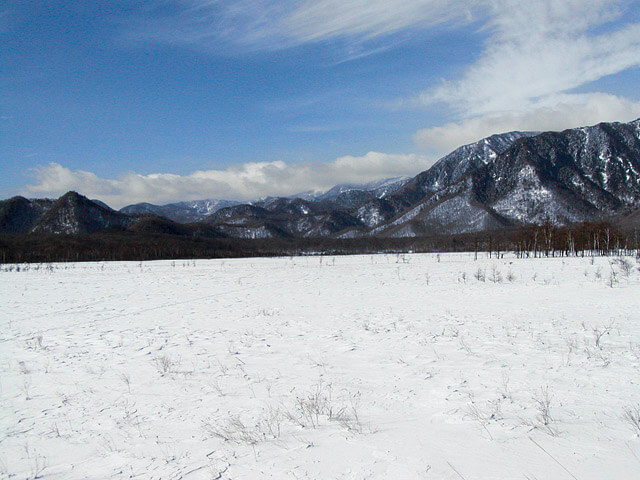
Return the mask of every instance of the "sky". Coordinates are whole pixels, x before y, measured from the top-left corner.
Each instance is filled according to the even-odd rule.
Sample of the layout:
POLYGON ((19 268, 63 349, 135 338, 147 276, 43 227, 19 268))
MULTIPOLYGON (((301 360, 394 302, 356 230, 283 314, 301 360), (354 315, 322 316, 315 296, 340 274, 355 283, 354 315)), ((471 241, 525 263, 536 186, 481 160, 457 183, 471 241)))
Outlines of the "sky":
POLYGON ((0 196, 57 197, 72 189, 116 208, 139 202, 162 203, 209 198, 240 200, 326 189, 336 185, 418 174, 453 149, 496 133, 517 130, 559 130, 609 121, 627 122, 640 117, 640 1, 620 0, 239 0, 95 0, 88 2, 49 0, 0 0, 0 196))

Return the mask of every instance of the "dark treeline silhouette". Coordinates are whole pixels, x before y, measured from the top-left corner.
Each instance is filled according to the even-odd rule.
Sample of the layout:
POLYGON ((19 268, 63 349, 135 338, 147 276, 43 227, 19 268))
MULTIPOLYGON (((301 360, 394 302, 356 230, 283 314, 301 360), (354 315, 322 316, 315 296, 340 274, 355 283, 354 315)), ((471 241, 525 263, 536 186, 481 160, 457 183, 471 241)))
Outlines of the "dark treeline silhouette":
POLYGON ((639 229, 630 230, 617 228, 607 222, 591 223, 587 222, 566 227, 555 227, 548 222, 539 226, 531 226, 523 228, 517 233, 512 249, 516 251, 519 256, 549 257, 562 256, 609 255, 625 255, 637 252, 639 245, 639 229))
POLYGON ((488 252, 490 256, 500 256, 511 250, 521 257, 627 254, 639 249, 639 232, 635 230, 621 230, 607 223, 586 223, 569 227, 555 227, 548 223, 540 226, 532 226, 515 229, 470 234, 404 238, 377 238, 337 239, 319 238, 297 239, 253 239, 209 238, 167 234, 152 234, 125 232, 117 232, 76 235, 46 235, 40 234, 0 235, 0 263, 31 263, 85 261, 138 261, 142 260, 256 257, 333 254, 333 255, 354 254, 426 252, 488 252))

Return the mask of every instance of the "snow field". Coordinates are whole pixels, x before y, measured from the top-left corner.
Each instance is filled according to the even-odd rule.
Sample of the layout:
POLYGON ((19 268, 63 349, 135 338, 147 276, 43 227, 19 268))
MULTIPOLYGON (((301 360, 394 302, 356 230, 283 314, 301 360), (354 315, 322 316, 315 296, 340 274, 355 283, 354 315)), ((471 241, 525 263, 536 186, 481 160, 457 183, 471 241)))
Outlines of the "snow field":
POLYGON ((640 477, 640 272, 634 259, 598 258, 491 259, 469 253, 261 259, 62 264, 0 267, 0 477, 5 478, 118 478, 251 479, 255 478, 540 479, 634 479, 640 477))

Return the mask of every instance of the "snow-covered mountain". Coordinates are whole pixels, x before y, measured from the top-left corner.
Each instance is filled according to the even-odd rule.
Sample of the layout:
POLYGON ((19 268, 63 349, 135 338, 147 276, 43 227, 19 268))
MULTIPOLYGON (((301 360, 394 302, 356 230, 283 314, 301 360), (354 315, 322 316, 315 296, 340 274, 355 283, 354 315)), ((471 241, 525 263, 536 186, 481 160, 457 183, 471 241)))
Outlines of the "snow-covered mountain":
POLYGON ((92 233, 111 228, 123 229, 134 223, 134 218, 127 216, 96 203, 75 192, 69 192, 53 203, 29 231, 36 233, 67 234, 92 233))
POLYGON ((150 214, 160 216, 179 223, 186 223, 197 222, 214 213, 220 209, 239 204, 240 202, 225 200, 209 199, 204 200, 186 201, 159 206, 147 203, 140 203, 126 206, 119 211, 126 214, 150 214))
POLYGON ((313 200, 318 201, 336 201, 340 202, 340 198, 353 194, 353 192, 366 192, 376 198, 382 198, 396 191, 409 181, 410 177, 396 177, 367 183, 362 185, 352 184, 344 184, 338 185, 319 195, 313 200))
POLYGON ((640 206, 640 159, 639 120, 628 124, 610 123, 558 132, 513 132, 495 135, 458 149, 444 157, 426 171, 409 180, 386 182, 393 187, 382 195, 375 195, 375 189, 354 188, 348 185, 337 186, 297 210, 289 208, 292 204, 300 207, 300 200, 272 199, 260 205, 266 212, 253 212, 249 215, 238 206, 226 210, 224 219, 212 217, 209 222, 220 226, 245 224, 250 236, 258 236, 267 231, 276 236, 276 231, 267 227, 277 221, 279 231, 288 236, 337 236, 341 237, 378 236, 412 236, 474 232, 550 221, 557 225, 628 215, 640 206), (336 212, 340 212, 339 221, 332 222, 332 228, 317 228, 316 223, 336 212))
MULTIPOLYGON (((286 197, 270 197, 250 202, 250 204, 271 210, 281 208, 290 209, 300 205, 299 200, 310 202, 331 202, 340 207, 355 205, 374 198, 381 198, 395 191, 407 182, 408 178, 397 177, 364 184, 346 184, 338 185, 325 192, 306 192, 286 197), (284 206, 289 202, 293 207, 284 206)), ((212 199, 187 201, 161 205, 142 203, 134 204, 123 207, 118 211, 128 215, 156 215, 180 223, 189 223, 201 221, 219 210, 241 205, 241 202, 228 200, 212 199)), ((107 208, 110 208, 96 199, 95 202, 107 208)), ((305 213, 301 211, 291 213, 305 213)))
POLYGON ((138 232, 199 236, 222 236, 248 238, 293 237, 365 237, 370 236, 399 237, 476 232, 550 222, 556 225, 612 219, 634 225, 638 223, 640 204, 640 120, 628 123, 606 123, 558 132, 514 132, 492 136, 458 149, 441 159, 429 169, 410 179, 391 179, 363 185, 340 185, 314 196, 270 198, 248 204, 218 200, 183 202, 162 206, 139 204, 123 208, 118 212, 71 192, 57 200, 28 200, 18 196, 0 203, 0 233, 48 232, 53 233, 89 233, 111 228, 128 228, 138 232), (178 223, 195 222, 187 227, 178 223))
POLYGON ((590 127, 522 136, 514 141, 510 146, 487 161, 459 176, 451 176, 434 188, 434 178, 441 178, 440 172, 433 172, 441 166, 441 162, 412 180, 405 191, 398 191, 399 198, 412 205, 390 221, 372 230, 369 235, 416 236, 432 233, 463 233, 529 224, 540 224, 546 221, 558 225, 612 218, 629 214, 640 205, 640 119, 627 124, 605 123, 590 127))

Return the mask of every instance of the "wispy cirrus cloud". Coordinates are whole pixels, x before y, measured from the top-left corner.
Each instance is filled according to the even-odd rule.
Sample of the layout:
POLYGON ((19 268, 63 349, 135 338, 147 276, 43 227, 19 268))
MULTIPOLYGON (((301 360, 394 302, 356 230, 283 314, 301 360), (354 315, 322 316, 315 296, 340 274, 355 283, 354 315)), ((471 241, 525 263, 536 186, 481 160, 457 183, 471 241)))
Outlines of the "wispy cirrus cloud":
POLYGON ((565 96, 574 90, 606 77, 640 66, 640 24, 626 21, 626 13, 639 6, 637 0, 535 0, 402 0, 272 0, 236 2, 231 0, 165 0, 162 4, 170 7, 170 13, 144 19, 134 30, 142 38, 173 43, 189 43, 230 53, 249 50, 274 50, 306 44, 338 41, 343 52, 335 54, 340 59, 353 59, 390 48, 394 34, 463 25, 475 21, 474 28, 482 29, 484 44, 476 45, 481 55, 464 70, 460 78, 446 80, 423 91, 412 102, 427 107, 440 103, 447 105, 455 118, 466 119, 510 112, 516 117, 529 110, 554 109, 563 103, 575 104, 581 96, 567 102, 565 96))
MULTIPOLYGON (((163 0, 144 3, 145 10, 135 21, 129 17, 125 24, 130 39, 201 47, 225 55, 276 50, 311 44, 329 49, 338 62, 361 57, 390 48, 408 32, 440 31, 465 25, 474 32, 457 29, 465 58, 475 58, 460 73, 437 84, 417 85, 415 73, 411 80, 416 92, 409 103, 422 107, 435 126, 417 131, 413 138, 426 155, 396 155, 372 152, 360 157, 344 156, 332 162, 289 164, 281 162, 246 163, 225 169, 194 172, 188 175, 127 173, 115 179, 103 178, 89 171, 71 170, 56 163, 36 169, 34 182, 24 193, 55 196, 73 189, 116 206, 142 201, 158 203, 209 197, 245 200, 268 195, 287 195, 311 189, 325 189, 343 182, 360 183, 389 177, 414 174, 429 167, 435 156, 494 133, 512 130, 556 130, 605 121, 626 121, 640 116, 640 101, 597 90, 593 82, 640 67, 640 25, 627 14, 639 2, 635 0, 429 0, 245 0, 163 0), (442 112, 442 104, 446 110, 440 121, 434 119, 435 111, 442 112)), ((270 108, 275 112, 294 110, 296 124, 288 127, 289 132, 319 134, 343 127, 336 119, 311 116, 311 121, 302 114, 320 102, 342 107, 343 96, 313 93, 309 99, 278 98, 270 108)), ((426 55, 431 48, 448 49, 446 41, 423 46, 426 55)), ((375 101, 376 91, 367 91, 367 97, 375 101)), ((348 118, 345 128, 359 119, 348 118)), ((424 78, 434 78, 433 72, 425 72, 424 78)))
POLYGON ((352 0, 348 1, 332 0, 307 0, 294 10, 284 19, 283 24, 293 37, 301 42, 323 40, 337 37, 354 36, 369 38, 390 34, 410 28, 426 28, 449 22, 468 21, 473 17, 472 10, 481 2, 473 1, 443 0, 352 0))
POLYGON ((281 161, 245 163, 222 170, 197 171, 187 175, 161 173, 145 175, 134 173, 128 173, 116 179, 106 179, 87 171, 69 169, 57 163, 39 167, 32 172, 36 183, 27 186, 23 194, 29 195, 56 197, 70 190, 74 190, 90 197, 100 199, 116 209, 131 203, 148 202, 160 204, 178 201, 211 198, 241 200, 251 200, 266 196, 289 195, 311 190, 325 190, 341 183, 361 183, 393 177, 413 175, 427 168, 434 161, 430 156, 413 154, 399 155, 370 152, 362 156, 343 156, 331 162, 290 164, 281 161))
POLYGON ((437 103, 445 104, 457 119, 447 124, 419 131, 414 137, 418 145, 424 148, 443 151, 497 132, 513 130, 555 130, 606 121, 628 121, 640 115, 637 101, 593 90, 589 85, 599 80, 640 66, 640 24, 626 22, 625 15, 637 2, 626 0, 532 0, 525 2, 514 0, 486 1, 488 12, 486 28, 488 39, 478 60, 466 68, 460 78, 447 80, 421 93, 416 103, 428 108, 437 103), (589 93, 574 93, 578 87, 589 93))
POLYGON ((511 0, 493 1, 488 29, 492 32, 480 59, 466 70, 461 79, 447 82, 423 92, 420 98, 424 104, 443 102, 466 114, 483 114, 500 111, 521 109, 544 102, 553 103, 553 95, 571 90, 602 78, 640 65, 640 24, 616 24, 611 31, 597 34, 593 32, 620 17, 624 2, 607 0, 571 0, 560 2, 552 0, 531 0, 525 3, 511 0))
MULTIPOLYGON (((427 28, 450 23, 465 23, 471 20, 481 0, 306 0, 301 2, 289 0, 248 0, 241 2, 230 0, 166 0, 160 4, 165 8, 156 10, 155 14, 136 21, 129 33, 131 38, 181 44, 191 44, 220 51, 228 48, 231 52, 275 50, 297 46, 303 44, 345 39, 353 56, 363 56, 368 54, 356 45, 375 39, 385 37, 412 29, 427 28)), ((371 50, 384 50, 385 47, 376 46, 371 50)))

